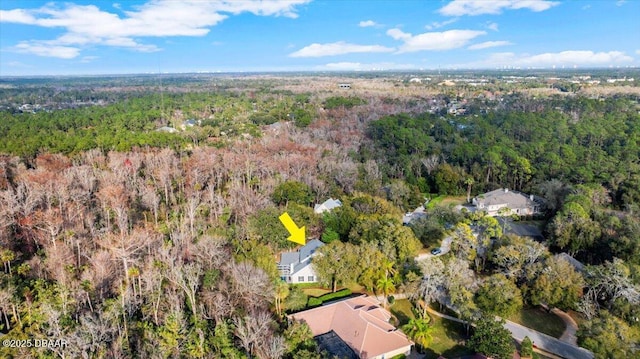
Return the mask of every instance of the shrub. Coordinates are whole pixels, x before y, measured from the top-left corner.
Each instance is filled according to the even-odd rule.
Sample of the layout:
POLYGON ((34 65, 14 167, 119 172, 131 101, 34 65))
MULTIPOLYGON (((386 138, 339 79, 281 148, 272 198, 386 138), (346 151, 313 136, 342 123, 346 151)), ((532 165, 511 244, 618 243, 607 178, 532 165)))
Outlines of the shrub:
POLYGON ((346 297, 352 294, 351 290, 346 288, 333 293, 328 293, 323 295, 319 297, 309 297, 307 304, 308 307, 316 307, 321 305, 324 303, 329 301, 346 297))
POLYGON ((532 342, 528 336, 525 336, 521 343, 521 349, 520 354, 521 352, 521 357, 526 358, 531 358, 533 355, 533 351, 532 342))
POLYGON ((315 307, 319 306, 323 303, 321 299, 319 298, 313 297, 309 297, 307 305, 309 307, 315 307))
POLYGON ((389 305, 393 305, 395 301, 395 297, 393 295, 389 295, 391 296, 388 296, 388 301, 389 305))

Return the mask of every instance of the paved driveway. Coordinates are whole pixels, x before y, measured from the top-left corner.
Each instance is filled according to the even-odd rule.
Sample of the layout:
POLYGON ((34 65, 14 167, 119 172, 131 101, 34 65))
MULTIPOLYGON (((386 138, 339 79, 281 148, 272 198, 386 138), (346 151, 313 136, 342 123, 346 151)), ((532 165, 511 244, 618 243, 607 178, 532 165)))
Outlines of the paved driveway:
MULTIPOLYGON (((442 241, 440 247, 441 251, 442 252, 436 256, 441 256, 447 253, 451 250, 451 245, 453 238, 450 236, 446 236, 442 241)), ((415 261, 419 261, 423 259, 429 258, 435 256, 430 253, 424 253, 415 257, 415 261)))
POLYGON ((528 237, 532 238, 536 240, 543 240, 544 238, 540 229, 534 225, 525 223, 521 223, 517 221, 513 221, 511 218, 496 217, 501 226, 506 224, 505 229, 506 234, 512 234, 523 237, 528 237))

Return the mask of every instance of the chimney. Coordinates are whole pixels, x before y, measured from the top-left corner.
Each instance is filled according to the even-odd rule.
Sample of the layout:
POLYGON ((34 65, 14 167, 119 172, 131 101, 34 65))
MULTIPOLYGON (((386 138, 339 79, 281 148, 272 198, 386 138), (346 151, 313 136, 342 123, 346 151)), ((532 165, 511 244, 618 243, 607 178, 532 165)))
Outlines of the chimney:
POLYGON ((507 193, 509 192, 508 188, 504 188, 504 192, 507 193))
POLYGON ((533 201, 534 201, 534 195, 531 194, 529 197, 530 200, 533 201))

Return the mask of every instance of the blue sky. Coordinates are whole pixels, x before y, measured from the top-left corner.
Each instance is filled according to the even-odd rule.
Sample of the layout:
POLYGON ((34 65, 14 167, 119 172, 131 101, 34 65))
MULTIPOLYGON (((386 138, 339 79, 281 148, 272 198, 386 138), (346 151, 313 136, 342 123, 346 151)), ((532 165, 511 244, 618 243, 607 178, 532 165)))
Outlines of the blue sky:
POLYGON ((159 0, 111 2, 105 1, 67 1, 63 2, 3 0, 0 4, 0 76, 26 75, 100 74, 217 71, 278 71, 371 70, 477 68, 579 68, 640 66, 640 0, 625 1, 478 0, 428 1, 424 0, 366 1, 333 0, 191 1, 159 0))

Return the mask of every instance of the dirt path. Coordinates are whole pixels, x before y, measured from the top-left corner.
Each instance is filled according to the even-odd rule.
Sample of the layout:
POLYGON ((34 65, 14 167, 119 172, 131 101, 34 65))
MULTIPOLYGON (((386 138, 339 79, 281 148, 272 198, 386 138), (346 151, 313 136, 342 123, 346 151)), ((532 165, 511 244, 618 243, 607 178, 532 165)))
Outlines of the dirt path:
POLYGON ((558 316, 564 321, 566 326, 565 330, 561 336, 560 336, 559 340, 573 345, 577 345, 577 338, 576 333, 578 329, 578 326, 574 319, 565 312, 560 310, 561 309, 554 308, 551 312, 558 316))

